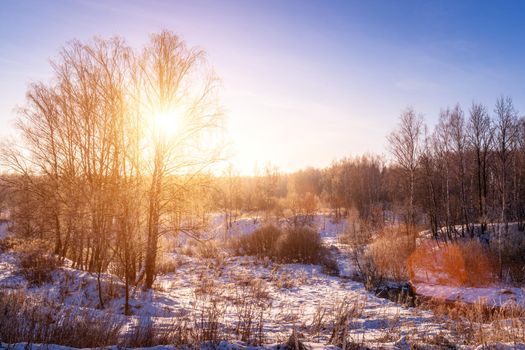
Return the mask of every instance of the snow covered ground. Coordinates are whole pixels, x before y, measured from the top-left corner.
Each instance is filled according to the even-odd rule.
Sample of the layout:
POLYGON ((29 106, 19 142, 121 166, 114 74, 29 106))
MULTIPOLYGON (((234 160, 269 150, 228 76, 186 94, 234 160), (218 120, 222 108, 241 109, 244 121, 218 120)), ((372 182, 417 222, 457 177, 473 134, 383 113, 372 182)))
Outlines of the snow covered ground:
POLYGON ((414 287, 417 294, 450 302, 461 302, 469 304, 475 304, 479 302, 485 304, 483 305, 500 307, 512 304, 525 307, 525 294, 523 288, 498 286, 480 287, 464 287, 437 285, 432 284, 418 283, 414 287))
MULTIPOLYGON (((255 310, 255 319, 262 311, 264 340, 268 344, 285 342, 294 329, 305 335, 310 342, 326 344, 330 336, 331 327, 341 306, 345 305, 353 310, 348 336, 356 342, 365 342, 370 346, 392 345, 404 335, 413 338, 423 338, 448 332, 434 317, 432 313, 414 308, 407 308, 369 294, 360 283, 348 279, 324 275, 318 266, 295 264, 278 265, 248 257, 226 258, 219 267, 215 261, 179 256, 180 265, 175 272, 161 276, 156 280, 156 290, 148 293, 137 291, 132 303, 134 316, 129 319, 130 324, 138 317, 146 318, 160 325, 173 323, 173 318, 190 320, 200 310, 210 307, 210 300, 219 300, 220 322, 227 327, 233 327, 241 321, 247 306, 242 304, 243 300, 253 303, 259 303, 264 306, 255 310)), ((30 288, 31 293, 41 294, 65 304, 97 308, 95 276, 62 267, 55 275, 53 284, 30 288)), ((24 282, 17 274, 13 257, 8 254, 1 254, 3 272, 0 278, 0 285, 5 288, 24 287, 24 282)), ((116 297, 109 303, 107 312, 122 313, 123 300, 120 292, 114 292, 116 297)))
MULTIPOLYGON (((341 272, 340 276, 330 276, 323 273, 320 266, 299 264, 278 264, 265 259, 257 259, 253 257, 232 257, 225 254, 212 259, 204 259, 176 253, 167 253, 165 259, 172 261, 176 267, 174 271, 158 276, 153 291, 133 290, 131 304, 133 316, 125 318, 129 325, 136 323, 138 319, 146 319, 158 325, 168 325, 185 320, 190 321, 214 312, 225 333, 234 334, 246 320, 247 315, 260 325, 265 344, 276 344, 285 342, 294 330, 301 334, 313 349, 334 347, 327 344, 334 330, 338 313, 345 309, 350 315, 347 337, 356 343, 364 343, 371 347, 399 349, 409 348, 413 342, 444 337, 453 341, 459 337, 442 320, 429 311, 417 308, 409 308, 378 297, 366 291, 362 283, 354 281, 349 278, 355 272, 344 246, 337 243, 337 237, 345 228, 345 222, 334 223, 329 217, 319 215, 313 220, 325 244, 332 247, 331 251, 337 259, 341 272)), ((0 288, 25 288, 28 292, 44 296, 65 305, 95 309, 99 306, 95 275, 64 266, 53 273, 53 283, 31 288, 18 271, 17 260, 13 253, 0 253, 0 288)), ((417 291, 423 294, 440 293, 441 298, 456 298, 460 293, 464 300, 480 297, 492 298, 496 293, 502 301, 516 297, 523 298, 523 289, 496 290, 488 288, 464 288, 457 290, 450 287, 419 285, 417 291)), ((113 276, 106 274, 103 279, 106 303, 104 312, 122 315, 124 302, 122 282, 113 276)), ((241 218, 230 230, 232 235, 249 233, 259 226, 260 222, 251 218, 241 218)), ((246 349, 245 343, 233 340, 229 343, 221 343, 220 349, 246 349)), ((277 349, 277 345, 269 345, 265 347, 277 349)), ((57 350, 66 349, 61 347, 53 347, 57 350)), ((23 343, 14 347, 21 348, 23 343)))
MULTIPOLYGON (((169 315, 180 315, 195 305, 195 291, 209 280, 213 285, 210 289, 226 298, 236 295, 244 285, 258 285, 270 305, 266 311, 265 333, 273 335, 269 340, 277 341, 286 339, 294 328, 307 333, 317 315, 326 312, 327 323, 331 321, 339 305, 345 301, 357 308, 355 317, 351 322, 350 336, 355 339, 370 342, 384 342, 386 336, 395 340, 403 334, 412 334, 421 333, 426 335, 443 331, 442 327, 433 321, 431 313, 419 310, 404 308, 392 302, 370 295, 360 283, 347 279, 324 275, 318 266, 295 264, 279 265, 270 263, 266 266, 250 257, 228 258, 220 267, 190 258, 186 259, 177 272, 163 276, 157 281, 164 291, 153 296, 152 304, 161 303, 169 315)), ((225 310, 225 323, 235 324, 237 316, 235 309, 225 310)), ((327 341, 328 334, 320 333, 318 340, 327 341)))

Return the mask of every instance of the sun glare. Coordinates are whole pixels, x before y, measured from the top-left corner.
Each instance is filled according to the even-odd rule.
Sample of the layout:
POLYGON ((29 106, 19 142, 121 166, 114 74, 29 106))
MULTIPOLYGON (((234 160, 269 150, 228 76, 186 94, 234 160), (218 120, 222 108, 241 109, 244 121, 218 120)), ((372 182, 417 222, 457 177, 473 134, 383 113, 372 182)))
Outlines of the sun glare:
POLYGON ((166 111, 155 114, 154 119, 154 126, 157 133, 164 136, 173 136, 179 131, 182 121, 184 115, 180 110, 175 109, 166 111))

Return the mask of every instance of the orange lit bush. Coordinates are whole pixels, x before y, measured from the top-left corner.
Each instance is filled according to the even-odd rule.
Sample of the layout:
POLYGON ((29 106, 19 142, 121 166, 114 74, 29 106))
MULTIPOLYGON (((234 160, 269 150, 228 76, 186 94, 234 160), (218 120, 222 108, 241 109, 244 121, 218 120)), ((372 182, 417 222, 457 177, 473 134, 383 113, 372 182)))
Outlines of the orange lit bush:
POLYGON ((413 283, 426 283, 453 286, 468 286, 477 287, 489 285, 495 281, 495 264, 489 251, 482 246, 478 241, 473 240, 461 243, 450 243, 442 246, 438 246, 434 243, 428 243, 418 246, 409 258, 407 262, 407 268, 410 278, 413 283))
POLYGON ((406 280, 407 276, 407 260, 414 250, 414 242, 417 229, 410 226, 396 226, 383 228, 378 236, 369 246, 368 253, 377 269, 379 274, 383 277, 399 281, 406 280))

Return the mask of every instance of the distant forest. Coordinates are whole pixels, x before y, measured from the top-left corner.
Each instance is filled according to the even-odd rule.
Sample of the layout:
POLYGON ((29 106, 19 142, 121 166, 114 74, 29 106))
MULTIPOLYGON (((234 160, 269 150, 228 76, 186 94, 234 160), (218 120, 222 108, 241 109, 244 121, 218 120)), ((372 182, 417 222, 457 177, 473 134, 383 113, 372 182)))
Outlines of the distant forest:
POLYGON ((511 99, 502 97, 497 100, 492 113, 482 104, 473 104, 466 113, 459 105, 441 110, 437 125, 430 132, 421 117, 410 107, 400 115, 398 127, 388 137, 391 158, 372 155, 341 159, 325 169, 310 168, 290 174, 279 175, 276 169, 268 168, 261 175, 250 178, 236 178, 231 175, 217 179, 223 201, 217 200, 228 211, 235 213, 246 211, 271 212, 275 216, 311 215, 321 208, 330 209, 336 219, 352 214, 374 225, 384 225, 387 221, 407 223, 430 229, 434 237, 447 240, 484 233, 487 223, 498 223, 518 222, 522 227, 525 215, 525 119, 519 117, 511 99), (232 185, 231 181, 238 181, 240 185, 232 185))

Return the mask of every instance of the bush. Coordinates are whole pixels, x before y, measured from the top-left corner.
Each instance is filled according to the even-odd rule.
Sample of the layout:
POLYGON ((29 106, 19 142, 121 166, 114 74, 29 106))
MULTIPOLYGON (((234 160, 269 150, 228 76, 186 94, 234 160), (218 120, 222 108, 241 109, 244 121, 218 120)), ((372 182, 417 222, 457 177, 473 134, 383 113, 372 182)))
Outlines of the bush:
MULTIPOLYGON (((333 258, 334 257, 328 254, 322 254, 320 263, 322 267, 322 272, 328 275, 333 276, 339 276, 340 274, 339 266, 337 260, 333 258)), ((328 250, 327 253, 329 253, 328 250)))
POLYGON ((452 243, 439 247, 430 243, 419 246, 410 257, 408 262, 408 266, 410 277, 413 282, 423 282, 435 284, 454 286, 470 286, 477 287, 489 285, 495 281, 495 275, 494 260, 489 251, 476 240, 470 240, 465 242, 452 243))
POLYGON ((275 255, 279 261, 289 263, 297 262, 302 263, 320 263, 324 250, 321 242, 320 235, 315 231, 305 227, 300 228, 294 228, 287 230, 284 234, 280 235, 275 244, 275 255))
POLYGON ((55 255, 50 253, 50 249, 46 241, 39 240, 25 240, 13 247, 14 251, 18 253, 18 257, 20 264, 21 273, 31 285, 41 285, 52 281, 52 272, 58 268, 61 264, 59 259, 55 255))
POLYGON ((197 257, 205 259, 213 259, 218 257, 221 253, 221 252, 217 246, 218 243, 215 241, 204 241, 202 242, 198 242, 196 246, 195 247, 195 253, 197 257))
POLYGON ((249 234, 240 237, 234 244, 234 249, 236 254, 263 257, 268 257, 275 261, 286 263, 300 263, 319 264, 323 265, 330 274, 337 274, 337 264, 331 257, 328 250, 322 246, 321 238, 317 232, 307 227, 291 228, 284 231, 274 226, 265 226, 249 234))
POLYGON ((17 239, 9 236, 1 239, 0 240, 0 253, 6 252, 12 249, 17 243, 17 239))
POLYGON ((252 233, 241 236, 235 243, 234 249, 237 254, 244 255, 250 255, 262 257, 266 256, 270 257, 274 257, 274 250, 276 242, 282 234, 282 231, 278 228, 272 225, 264 226, 252 232, 252 233))
POLYGON ((411 227, 401 226, 384 228, 370 245, 367 253, 370 257, 378 273, 384 278, 392 279, 398 281, 402 281, 407 280, 408 276, 406 265, 408 259, 414 250, 414 240, 416 229, 411 227))
POLYGON ((179 267, 181 263, 181 262, 174 257, 170 255, 171 256, 161 256, 158 261, 156 265, 156 273, 159 275, 164 275, 172 273, 175 273, 179 267))

